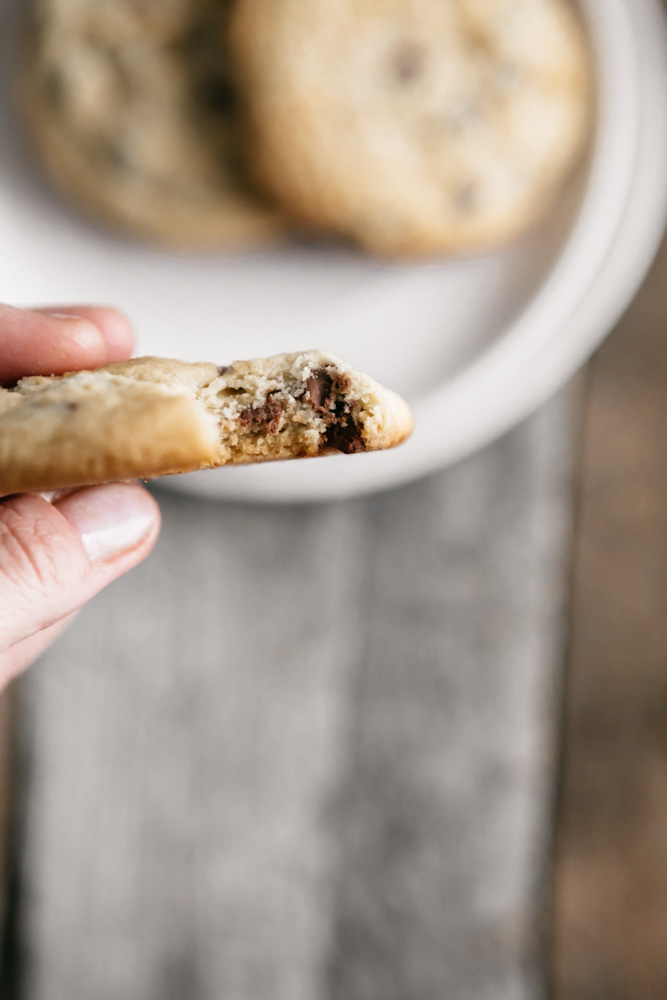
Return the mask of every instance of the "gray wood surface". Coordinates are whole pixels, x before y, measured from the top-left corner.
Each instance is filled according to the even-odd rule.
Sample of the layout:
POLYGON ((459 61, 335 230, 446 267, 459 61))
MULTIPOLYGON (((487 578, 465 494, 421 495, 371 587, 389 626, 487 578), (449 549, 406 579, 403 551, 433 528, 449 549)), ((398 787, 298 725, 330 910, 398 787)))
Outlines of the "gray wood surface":
POLYGON ((568 666, 567 719, 555 886, 555 925, 554 997, 558 1000, 596 1000, 602 998, 657 1000, 667 997, 667 339, 665 335, 667 308, 667 238, 643 290, 591 366, 584 425, 577 540, 573 570, 572 637, 568 666))
POLYGON ((554 693, 559 688, 564 572, 569 531, 573 405, 567 393, 503 441, 445 474, 378 498, 313 508, 261 508, 208 504, 160 492, 165 531, 150 561, 96 599, 24 682, 22 692, 23 755, 19 935, 25 958, 19 1000, 482 1000, 535 1000, 543 995, 539 926, 553 784, 554 693))

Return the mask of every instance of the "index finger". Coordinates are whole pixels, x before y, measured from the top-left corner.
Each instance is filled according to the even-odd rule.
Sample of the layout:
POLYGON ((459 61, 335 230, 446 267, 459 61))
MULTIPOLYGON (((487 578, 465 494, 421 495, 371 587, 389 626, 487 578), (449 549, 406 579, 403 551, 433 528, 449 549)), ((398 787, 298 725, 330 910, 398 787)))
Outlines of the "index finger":
POLYGON ((10 384, 27 375, 50 375, 78 369, 96 368, 129 357, 132 351, 133 337, 129 322, 122 314, 110 308, 89 306, 56 306, 32 310, 26 310, 0 304, 0 384, 10 384))

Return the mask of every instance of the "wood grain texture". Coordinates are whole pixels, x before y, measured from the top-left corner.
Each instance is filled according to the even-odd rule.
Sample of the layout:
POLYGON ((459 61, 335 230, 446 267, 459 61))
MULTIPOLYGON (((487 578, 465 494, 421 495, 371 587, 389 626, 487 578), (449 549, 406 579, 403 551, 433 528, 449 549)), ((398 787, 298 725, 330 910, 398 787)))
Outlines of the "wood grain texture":
POLYGON ((572 401, 562 395, 536 418, 482 454, 440 476, 370 501, 307 508, 248 508, 200 503, 161 493, 165 529, 157 551, 146 564, 99 596, 23 684, 26 779, 23 790, 19 931, 26 959, 19 1000, 221 1000, 534 1000, 542 995, 539 921, 553 766, 552 707, 560 650, 564 538, 568 535, 572 401))
POLYGON ((667 996, 667 335, 667 241, 639 297, 592 364, 586 407, 572 606, 572 641, 568 674, 566 747, 555 886, 555 998, 561 1000, 662 1000, 667 996))

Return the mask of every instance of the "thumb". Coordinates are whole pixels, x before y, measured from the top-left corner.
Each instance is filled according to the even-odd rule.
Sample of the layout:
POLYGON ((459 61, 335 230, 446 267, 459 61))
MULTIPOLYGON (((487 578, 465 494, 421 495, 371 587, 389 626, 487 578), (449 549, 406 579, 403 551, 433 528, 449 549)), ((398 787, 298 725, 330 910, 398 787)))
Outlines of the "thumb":
POLYGON ((27 494, 0 501, 0 653, 17 643, 65 617, 114 579, 143 559, 152 548, 159 529, 159 511, 151 496, 138 485, 121 483, 79 490, 52 504, 39 494, 27 494))

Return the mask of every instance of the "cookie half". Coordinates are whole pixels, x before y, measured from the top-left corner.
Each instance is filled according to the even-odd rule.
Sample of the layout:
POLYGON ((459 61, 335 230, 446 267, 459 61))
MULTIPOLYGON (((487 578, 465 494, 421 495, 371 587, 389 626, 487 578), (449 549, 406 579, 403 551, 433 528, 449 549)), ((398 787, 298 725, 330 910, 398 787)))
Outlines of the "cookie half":
POLYGON ((260 184, 303 225, 350 236, 372 252, 388 257, 480 250, 508 240, 526 229, 545 211, 585 142, 591 118, 591 89, 588 51, 579 19, 569 0, 335 0, 238 0, 230 41, 248 121, 248 162, 260 184))
POLYGON ((94 218, 134 236, 168 247, 201 250, 261 245, 279 238, 284 228, 279 212, 268 205, 252 187, 239 163, 235 97, 220 39, 227 5, 205 0, 190 3, 180 0, 160 4, 155 0, 39 0, 33 13, 23 75, 23 112, 36 150, 53 184, 94 218))
POLYGON ((349 454, 390 448, 402 442, 412 431, 412 418, 405 400, 334 356, 317 350, 250 361, 238 361, 227 367, 148 357, 56 377, 28 377, 11 389, 0 389, 0 495, 35 490, 46 490, 140 477, 146 478, 210 467, 342 453, 349 454))

